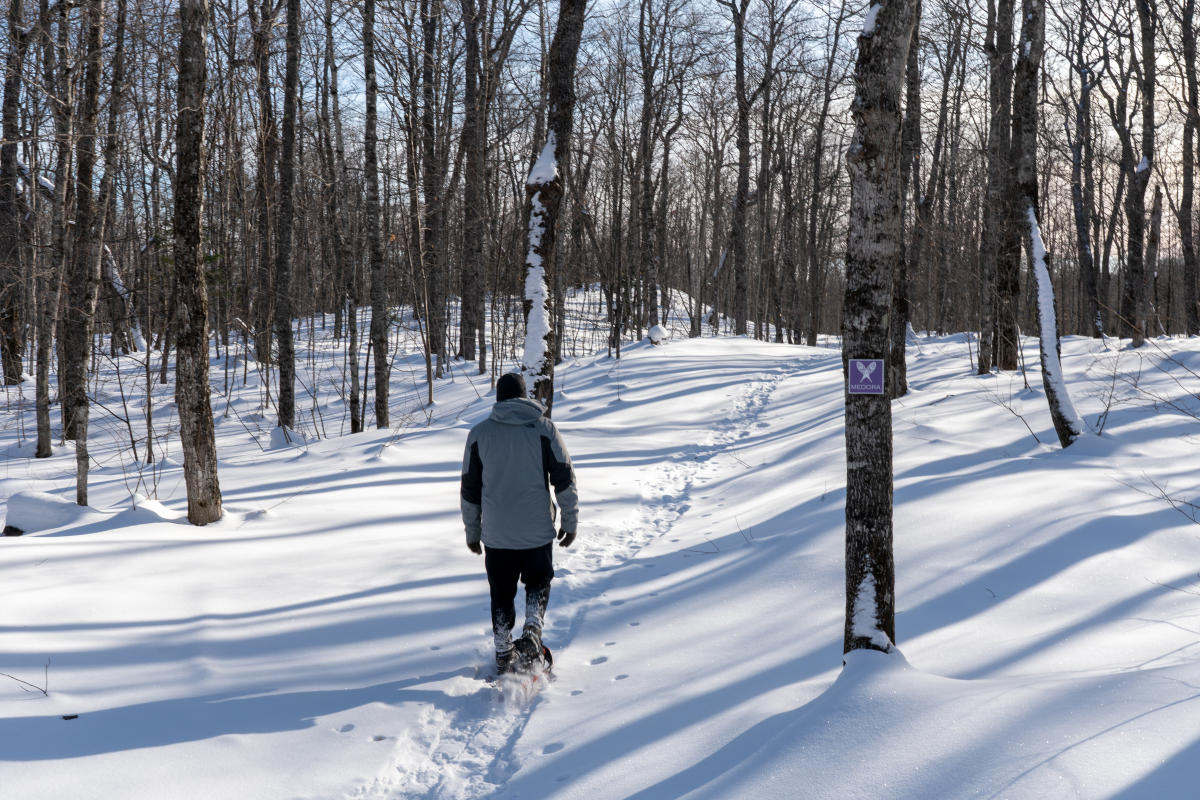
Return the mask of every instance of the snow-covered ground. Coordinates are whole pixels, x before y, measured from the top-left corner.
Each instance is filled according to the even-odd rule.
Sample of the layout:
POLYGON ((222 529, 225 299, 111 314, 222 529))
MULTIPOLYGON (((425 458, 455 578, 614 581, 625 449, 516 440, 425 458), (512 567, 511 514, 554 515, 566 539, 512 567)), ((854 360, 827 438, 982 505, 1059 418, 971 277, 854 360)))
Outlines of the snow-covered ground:
MULTIPOLYGON (((420 409, 419 360, 402 352, 395 378, 397 429, 344 436, 344 407, 328 374, 338 364, 317 330, 310 384, 302 393, 308 444, 272 443, 269 404, 252 366, 225 399, 223 360, 213 361, 225 519, 203 529, 186 525, 177 445, 151 470, 134 460, 112 369, 99 388, 112 413, 95 426, 92 511, 80 513, 24 491, 73 498, 71 451, 33 461, 31 399, 8 395, 0 432, 0 509, 41 530, 0 541, 0 673, 0 745, 0 798, 21 798, 514 798, 1195 798, 1200 749, 1200 524, 1200 340, 1154 339, 1140 353, 1073 337, 1063 341, 1063 367, 1075 404, 1093 431, 1068 450, 1058 450, 1037 375, 974 376, 967 337, 919 338, 909 351, 912 394, 894 403, 898 654, 857 653, 842 668, 844 466, 840 351, 724 338, 627 345, 619 363, 599 353, 561 365, 554 413, 574 460, 581 497, 579 541, 558 557, 545 639, 556 651, 556 680, 525 701, 505 697, 475 676, 491 659, 483 561, 466 550, 458 508, 458 479, 466 430, 489 413, 488 380, 460 367, 437 385, 437 405, 420 409)), ((125 382, 133 438, 144 437, 143 392, 125 382)), ((156 429, 170 427, 169 386, 156 389, 156 429)), ((1036 371, 1036 341, 1026 342, 1025 361, 1036 371)))

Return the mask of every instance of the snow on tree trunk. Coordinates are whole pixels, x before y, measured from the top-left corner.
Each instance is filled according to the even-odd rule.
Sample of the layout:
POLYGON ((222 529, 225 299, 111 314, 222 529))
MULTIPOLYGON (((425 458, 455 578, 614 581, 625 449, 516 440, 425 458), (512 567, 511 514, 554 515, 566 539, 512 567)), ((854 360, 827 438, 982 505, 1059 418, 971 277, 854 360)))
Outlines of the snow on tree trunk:
POLYGON ((1084 425, 1073 405, 1064 379, 1061 365, 1055 297, 1048 265, 1048 258, 1033 204, 1029 203, 1026 208, 1026 221, 1028 225, 1031 262, 1037 288, 1037 304, 1040 340, 1040 355, 1043 383, 1054 426, 1062 447, 1067 447, 1084 431, 1084 425))
POLYGON ((1023 0, 1022 25, 1013 96, 1013 159, 1017 165, 1016 188, 1020 195, 1026 246, 1037 287, 1037 301, 1043 383, 1054 426, 1063 447, 1069 446, 1082 432, 1084 427, 1073 406, 1062 374, 1054 292, 1049 270, 1048 257, 1038 221, 1038 185, 1036 164, 1038 117, 1038 84, 1042 54, 1044 50, 1044 13, 1042 0, 1023 0))
POLYGON ((542 400, 549 409, 553 389, 539 391, 539 384, 550 383, 552 388, 553 372, 552 345, 553 328, 550 320, 548 283, 546 277, 546 261, 551 257, 554 243, 553 220, 547 202, 557 205, 561 198, 562 188, 556 153, 556 136, 553 130, 548 132, 546 144, 530 172, 527 187, 530 194, 530 204, 525 289, 524 294, 528 309, 526 317, 526 333, 522 360, 527 386, 531 387, 531 395, 542 400))
POLYGON ((529 220, 525 291, 527 325, 522 367, 531 396, 544 404, 548 415, 553 407, 554 330, 550 317, 547 275, 554 267, 557 222, 564 193, 563 171, 568 157, 575 101, 574 78, 577 55, 581 38, 586 0, 561 0, 556 32, 548 53, 547 100, 549 109, 547 139, 530 172, 526 187, 529 203, 529 220))
POLYGON ((179 417, 189 522, 198 526, 219 520, 222 513, 222 506, 208 376, 208 302, 202 246, 202 231, 205 159, 204 122, 206 71, 206 30, 209 11, 207 0, 183 0, 180 5, 181 34, 179 52, 178 107, 176 141, 176 171, 174 220, 177 287, 175 318, 177 329, 177 369, 175 394, 179 417))
MULTIPOLYGON (((851 106, 855 129, 847 159, 851 190, 843 327, 843 361, 847 368, 854 358, 887 359, 892 275, 903 255, 903 228, 900 203, 901 135, 900 97, 915 18, 916 0, 889 0, 874 11, 859 40, 855 77, 856 94, 851 106)), ((845 548, 846 560, 846 608, 843 652, 859 649, 889 650, 894 639, 894 602, 892 434, 890 402, 884 394, 851 394, 847 380, 845 399, 845 427, 847 479, 845 548)))

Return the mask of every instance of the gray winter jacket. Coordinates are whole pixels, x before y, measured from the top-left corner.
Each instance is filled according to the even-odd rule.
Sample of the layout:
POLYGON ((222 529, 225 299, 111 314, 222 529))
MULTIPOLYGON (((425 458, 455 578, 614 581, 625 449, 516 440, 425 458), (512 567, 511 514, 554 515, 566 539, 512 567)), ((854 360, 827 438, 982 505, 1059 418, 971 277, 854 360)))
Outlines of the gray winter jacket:
POLYGON ((556 534, 554 509, 549 490, 552 485, 562 515, 561 528, 574 533, 577 524, 578 502, 573 470, 568 452, 555 425, 543 415, 545 408, 535 401, 520 397, 495 403, 490 417, 471 429, 466 443, 461 480, 461 509, 468 545, 482 541, 488 548, 525 549, 543 546, 554 540, 556 534))

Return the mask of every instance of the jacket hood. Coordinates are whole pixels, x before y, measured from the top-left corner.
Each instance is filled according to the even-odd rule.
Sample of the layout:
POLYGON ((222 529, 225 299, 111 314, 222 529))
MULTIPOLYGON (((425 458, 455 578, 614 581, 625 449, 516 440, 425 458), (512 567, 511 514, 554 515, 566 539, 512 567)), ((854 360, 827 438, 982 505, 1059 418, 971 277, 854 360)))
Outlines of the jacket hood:
POLYGON ((539 403, 531 399, 520 397, 497 402, 493 406, 490 419, 504 424, 523 425, 534 422, 545 414, 545 408, 539 403))

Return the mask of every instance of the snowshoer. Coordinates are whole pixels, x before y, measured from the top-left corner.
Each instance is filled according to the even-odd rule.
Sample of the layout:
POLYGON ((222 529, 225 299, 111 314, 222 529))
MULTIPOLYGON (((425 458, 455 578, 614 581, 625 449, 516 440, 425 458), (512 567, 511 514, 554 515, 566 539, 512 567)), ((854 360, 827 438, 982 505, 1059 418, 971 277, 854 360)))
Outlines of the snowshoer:
POLYGON ((575 539, 578 507, 576 487, 570 458, 559 432, 540 403, 528 398, 524 379, 519 373, 509 373, 497 380, 496 399, 490 417, 472 428, 466 441, 461 480, 461 509, 468 547, 474 554, 484 554, 491 596, 491 613, 498 674, 514 668, 530 669, 548 654, 542 644, 542 629, 553 573, 553 544, 556 538, 562 547, 569 547, 575 539), (514 642, 511 634, 516 621, 515 600, 518 579, 525 585, 525 621, 521 636, 514 642), (555 530, 556 509, 550 493, 551 485, 561 514, 559 529, 555 530))

